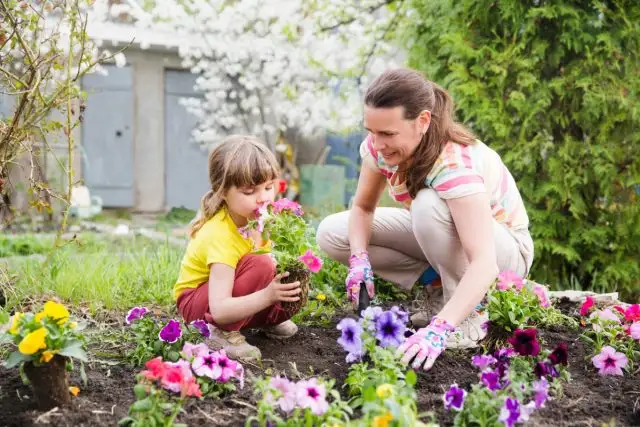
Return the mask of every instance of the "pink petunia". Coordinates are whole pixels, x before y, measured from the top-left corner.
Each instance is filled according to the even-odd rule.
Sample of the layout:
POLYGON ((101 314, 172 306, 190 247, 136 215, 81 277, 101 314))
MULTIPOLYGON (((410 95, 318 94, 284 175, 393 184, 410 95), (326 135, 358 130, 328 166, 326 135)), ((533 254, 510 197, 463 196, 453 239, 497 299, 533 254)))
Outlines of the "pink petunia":
MULTIPOLYGON (((296 385, 285 377, 276 376, 276 377, 271 378, 269 386, 279 391, 282 395, 276 402, 282 411, 286 413, 292 412, 296 405, 296 385)), ((273 400, 273 397, 270 393, 267 398, 269 400, 273 400)))
POLYGON ((548 290, 546 286, 540 284, 536 284, 533 290, 533 292, 538 298, 542 307, 546 308, 550 306, 550 302, 548 294, 548 290))
POLYGON ((594 306, 595 302, 594 298, 591 296, 587 296, 584 302, 581 307, 580 312, 580 316, 585 316, 589 313, 590 309, 594 306))
POLYGON ((640 321, 636 321, 630 326, 629 331, 630 336, 634 339, 639 340, 640 340, 640 321))
POLYGON ((182 359, 177 362, 164 362, 165 368, 161 381, 162 387, 170 391, 177 393, 181 393, 184 388, 184 384, 188 381, 193 378, 190 364, 182 359))
POLYGON ((213 378, 217 381, 222 382, 226 382, 233 378, 238 378, 243 386, 244 374, 244 370, 241 364, 233 360, 229 359, 224 350, 219 351, 211 354, 215 356, 215 364, 213 368, 213 378))
POLYGON ((611 375, 622 376, 623 374, 622 370, 628 363, 628 358, 622 353, 616 351, 612 346, 604 346, 599 354, 593 357, 592 360, 593 365, 598 369, 600 375, 611 375))
POLYGON ((513 286, 517 290, 521 290, 524 285, 523 279, 518 274, 511 270, 505 270, 499 274, 498 278, 498 282, 496 286, 498 290, 504 291, 512 288, 513 286))
POLYGON ((164 375, 165 367, 162 357, 157 357, 150 360, 145 363, 145 367, 148 369, 142 371, 141 374, 148 379, 153 380, 160 379, 164 375))
POLYGON ((274 214, 278 214, 286 210, 291 212, 298 216, 302 216, 304 213, 301 205, 295 202, 285 198, 283 198, 278 200, 273 203, 273 210, 274 214))
POLYGON ((594 311, 588 318, 593 322, 597 322, 592 325, 594 331, 599 332, 602 330, 601 322, 603 322, 620 324, 621 323, 619 318, 611 309, 607 308, 608 309, 594 311))
POLYGON ((324 385, 318 384, 316 378, 311 378, 313 379, 299 381, 296 386, 296 396, 297 404, 303 408, 310 408, 313 414, 318 415, 322 415, 328 410, 329 406, 326 400, 326 391, 324 385))
POLYGON ((622 306, 614 306, 614 310, 615 309, 623 315, 626 322, 631 322, 640 321, 640 304, 636 304, 626 305, 622 306))
POLYGON ((182 351, 182 355, 186 360, 190 361, 195 358, 209 354, 209 349, 207 345, 203 343, 200 343, 195 345, 188 342, 184 344, 182 351))
POLYGON ((306 266, 311 272, 315 273, 319 272, 322 267, 322 261, 319 257, 315 256, 312 250, 308 249, 305 253, 298 258, 299 261, 303 262, 306 266))
POLYGON ((196 375, 203 377, 207 377, 212 379, 216 379, 214 369, 216 367, 217 363, 215 354, 211 354, 207 353, 202 355, 196 356, 192 363, 192 368, 196 375))

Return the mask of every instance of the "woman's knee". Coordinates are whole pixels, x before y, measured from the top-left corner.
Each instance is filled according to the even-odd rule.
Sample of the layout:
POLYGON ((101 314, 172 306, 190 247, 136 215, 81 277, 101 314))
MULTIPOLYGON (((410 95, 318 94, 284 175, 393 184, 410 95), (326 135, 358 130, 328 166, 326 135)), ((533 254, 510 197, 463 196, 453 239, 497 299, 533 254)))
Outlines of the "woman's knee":
POLYGON ((348 228, 349 212, 345 211, 327 216, 322 220, 317 229, 316 234, 316 241, 321 249, 335 259, 341 253, 349 250, 348 235, 348 228))
POLYGON ((437 232, 447 227, 450 222, 450 213, 445 201, 440 198, 434 189, 424 189, 419 191, 411 205, 411 211, 412 227, 414 234, 419 241, 426 239, 430 240, 437 237, 437 232))

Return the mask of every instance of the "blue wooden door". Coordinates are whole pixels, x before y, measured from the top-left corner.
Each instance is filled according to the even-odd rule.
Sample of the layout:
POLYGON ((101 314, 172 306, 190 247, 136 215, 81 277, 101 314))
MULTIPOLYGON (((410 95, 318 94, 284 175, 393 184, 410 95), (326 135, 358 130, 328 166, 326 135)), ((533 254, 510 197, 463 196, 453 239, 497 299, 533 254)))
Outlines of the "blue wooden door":
POLYGON ((114 66, 106 66, 109 75, 104 76, 96 74, 83 77, 83 88, 88 94, 82 127, 83 163, 83 177, 92 194, 101 197, 105 207, 134 207, 133 113, 132 71, 130 67, 118 68, 114 66))
POLYGON ((165 203, 168 208, 177 207, 183 207, 195 210, 199 209, 201 197, 209 190, 208 169, 207 163, 208 151, 193 140, 192 131, 196 126, 197 120, 180 102, 181 98, 199 96, 194 89, 196 76, 188 71, 165 70, 165 203))

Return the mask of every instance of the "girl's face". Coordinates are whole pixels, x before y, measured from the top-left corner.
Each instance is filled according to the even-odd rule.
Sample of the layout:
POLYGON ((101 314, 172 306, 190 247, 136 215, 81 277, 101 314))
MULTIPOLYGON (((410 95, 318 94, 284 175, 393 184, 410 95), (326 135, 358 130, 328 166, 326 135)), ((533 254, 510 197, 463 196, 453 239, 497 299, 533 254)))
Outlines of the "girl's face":
POLYGON ((239 226, 243 226, 247 224, 249 218, 252 218, 256 209, 264 202, 273 202, 275 198, 276 186, 276 180, 271 180, 256 186, 248 187, 240 187, 232 186, 225 195, 224 199, 233 220, 239 226))
POLYGON ((383 157, 385 163, 390 166, 396 166, 409 160, 420 142, 430 123, 430 111, 424 110, 415 120, 408 120, 404 118, 404 107, 384 108, 376 108, 365 106, 364 111, 364 126, 372 137, 374 149, 383 157))

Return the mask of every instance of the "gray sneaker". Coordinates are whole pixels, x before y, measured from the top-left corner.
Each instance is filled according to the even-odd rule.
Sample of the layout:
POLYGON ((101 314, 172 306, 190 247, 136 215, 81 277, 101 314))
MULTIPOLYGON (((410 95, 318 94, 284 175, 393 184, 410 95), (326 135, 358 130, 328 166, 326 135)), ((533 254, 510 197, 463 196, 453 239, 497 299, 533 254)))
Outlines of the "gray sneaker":
POLYGON ((417 305, 414 305, 414 309, 416 309, 416 313, 411 316, 410 320, 415 328, 421 328, 428 325, 432 317, 440 311, 444 304, 443 290, 442 286, 425 286, 423 292, 423 297, 421 301, 416 301, 417 305))
POLYGON ((298 327, 292 320, 288 320, 277 325, 272 325, 263 327, 262 329, 269 338, 276 339, 280 340, 289 338, 293 336, 298 332, 298 327))
POLYGON ((474 348, 478 347, 478 342, 487 336, 487 330, 483 327, 488 318, 486 310, 481 311, 475 310, 465 319, 455 331, 450 334, 447 340, 447 348, 474 348))
POLYGON ((212 331, 211 335, 205 342, 212 350, 225 350, 226 354, 232 359, 237 359, 245 361, 256 361, 261 359, 261 353, 258 348, 247 343, 245 337, 238 331, 226 331, 215 327, 212 331))

